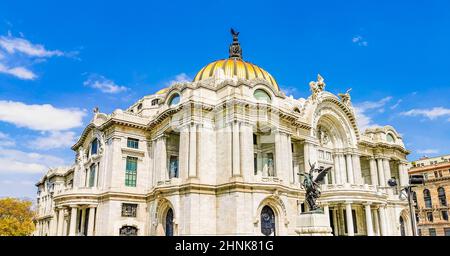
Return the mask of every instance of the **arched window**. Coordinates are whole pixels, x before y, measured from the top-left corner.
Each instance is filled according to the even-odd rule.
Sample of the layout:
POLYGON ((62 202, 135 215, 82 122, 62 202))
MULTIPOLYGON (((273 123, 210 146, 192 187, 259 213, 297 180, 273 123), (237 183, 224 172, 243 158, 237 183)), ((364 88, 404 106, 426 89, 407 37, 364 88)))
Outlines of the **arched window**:
POLYGON ((168 106, 173 106, 178 104, 180 101, 180 96, 179 94, 175 94, 172 96, 171 97, 168 103, 170 105, 168 106))
POLYGON ((439 187, 438 190, 438 196, 440 203, 441 206, 447 206, 447 204, 445 190, 443 187, 439 187))
POLYGON ((406 236, 405 227, 405 225, 404 220, 402 216, 400 216, 400 226, 401 236, 406 236))
POLYGON ((122 236, 137 236, 138 230, 136 227, 132 226, 122 226, 119 231, 119 235, 122 236))
POLYGON ((267 236, 275 235, 275 216, 274 212, 271 207, 270 207, 266 205, 262 209, 260 218, 261 224, 261 233, 267 236))
POLYGON ((395 141, 395 140, 392 134, 390 133, 389 133, 385 136, 387 137, 387 141, 390 142, 394 143, 395 141))
POLYGON ((264 90, 260 89, 256 89, 254 92, 254 97, 259 101, 260 101, 264 102, 269 103, 271 102, 271 98, 269 94, 264 90))
POLYGON ((428 208, 432 208, 432 201, 431 197, 430 192, 428 189, 424 189, 423 192, 424 199, 425 203, 425 207, 428 208))
POLYGON ((166 214, 165 223, 165 230, 166 236, 173 236, 173 211, 170 207, 166 214))

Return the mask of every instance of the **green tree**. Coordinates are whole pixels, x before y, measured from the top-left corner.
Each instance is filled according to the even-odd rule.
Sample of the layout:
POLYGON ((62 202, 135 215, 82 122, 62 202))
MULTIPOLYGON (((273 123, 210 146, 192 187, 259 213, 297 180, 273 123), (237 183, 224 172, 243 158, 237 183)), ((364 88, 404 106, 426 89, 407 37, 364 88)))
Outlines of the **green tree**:
POLYGON ((28 200, 24 200, 15 198, 2 198, 0 201, 0 236, 24 236, 32 234, 35 228, 33 221, 35 214, 32 208, 32 202, 28 200))

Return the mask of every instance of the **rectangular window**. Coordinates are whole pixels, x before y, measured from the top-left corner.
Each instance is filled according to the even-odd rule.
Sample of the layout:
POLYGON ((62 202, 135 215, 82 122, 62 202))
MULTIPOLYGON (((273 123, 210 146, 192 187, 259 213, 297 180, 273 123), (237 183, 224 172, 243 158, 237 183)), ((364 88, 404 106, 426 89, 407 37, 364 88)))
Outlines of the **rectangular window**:
POLYGON ((96 165, 94 164, 93 163, 90 167, 89 178, 89 182, 88 186, 90 187, 94 187, 95 178, 96 172, 96 165))
POLYGON ((446 210, 441 212, 442 218, 444 220, 448 221, 448 213, 446 210))
POLYGON ((253 134, 253 144, 256 145, 257 145, 257 135, 255 134, 253 134))
POLYGON ((136 187, 137 171, 137 158, 135 157, 130 157, 128 156, 126 160, 126 166, 125 181, 125 185, 131 187, 136 187))
POLYGON ((444 228, 444 235, 446 236, 450 236, 450 228, 444 228))
POLYGON ((153 106, 158 104, 158 99, 155 99, 151 101, 151 105, 153 106))
POLYGON ((418 236, 422 236, 422 230, 420 229, 418 229, 418 236))
POLYGON ((137 139, 132 138, 128 138, 127 141, 127 147, 132 148, 138 149, 139 147, 139 140, 137 139))
POLYGON ((436 236, 436 232, 435 228, 429 228, 429 236, 436 236))
POLYGON ((139 205, 135 204, 123 203, 122 206, 122 217, 136 217, 137 215, 137 206, 139 205))
POLYGON ((171 157, 170 155, 169 166, 169 178, 178 178, 179 174, 178 173, 178 156, 176 156, 172 155, 171 157))
POLYGON ((433 213, 431 212, 427 212, 427 218, 429 222, 433 222, 433 213))

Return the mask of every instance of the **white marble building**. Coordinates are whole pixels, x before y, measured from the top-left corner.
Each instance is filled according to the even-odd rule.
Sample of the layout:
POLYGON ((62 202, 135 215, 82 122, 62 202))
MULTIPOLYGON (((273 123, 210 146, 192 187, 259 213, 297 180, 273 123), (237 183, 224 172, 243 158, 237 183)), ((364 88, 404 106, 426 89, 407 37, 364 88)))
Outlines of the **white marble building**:
MULTIPOLYGON (((112 114, 99 113, 98 109, 72 149, 77 153, 75 162, 72 167, 51 169, 38 183, 38 211, 36 235, 263 235, 296 235, 296 217, 305 210, 304 190, 300 188, 300 173, 309 170, 309 163, 334 167, 322 187, 322 196, 319 201, 329 218, 334 235, 345 236, 367 235, 372 236, 400 235, 400 217, 409 224, 406 201, 399 199, 398 188, 388 187, 387 180, 394 176, 402 187, 408 182, 406 151, 401 137, 392 126, 387 126, 359 131, 349 92, 337 96, 327 92, 322 77, 310 83, 311 93, 306 99, 287 97, 279 88, 274 78, 262 68, 242 60, 242 52, 236 35, 230 47, 230 58, 212 62, 201 69, 192 82, 174 84, 152 95, 145 96, 125 110, 116 109, 112 114)), ((407 223, 406 234, 412 234, 407 223)))

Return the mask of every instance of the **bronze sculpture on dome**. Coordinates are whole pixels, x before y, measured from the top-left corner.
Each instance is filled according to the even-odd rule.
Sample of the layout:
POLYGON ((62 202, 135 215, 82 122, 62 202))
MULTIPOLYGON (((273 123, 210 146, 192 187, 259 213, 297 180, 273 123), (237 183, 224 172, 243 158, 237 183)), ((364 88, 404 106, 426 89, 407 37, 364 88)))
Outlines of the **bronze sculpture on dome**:
POLYGON ((229 58, 238 59, 242 59, 242 49, 238 41, 238 38, 239 32, 238 32, 232 28, 230 29, 233 39, 233 41, 229 48, 229 58))

